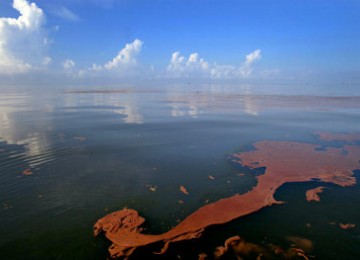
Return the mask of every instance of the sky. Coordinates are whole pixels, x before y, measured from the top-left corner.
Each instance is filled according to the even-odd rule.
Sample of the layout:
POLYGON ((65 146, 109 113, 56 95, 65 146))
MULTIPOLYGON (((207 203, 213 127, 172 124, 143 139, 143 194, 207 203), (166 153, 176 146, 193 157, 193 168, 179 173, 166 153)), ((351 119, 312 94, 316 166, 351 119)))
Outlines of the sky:
POLYGON ((114 80, 159 79, 190 79, 246 81, 257 80, 263 81, 280 80, 296 81, 303 80, 334 80, 338 82, 360 82, 360 1, 356 0, 231 0, 45 0, 0 0, 0 80, 15 82, 38 81, 45 79, 68 82, 89 81, 96 79, 100 81, 114 80))

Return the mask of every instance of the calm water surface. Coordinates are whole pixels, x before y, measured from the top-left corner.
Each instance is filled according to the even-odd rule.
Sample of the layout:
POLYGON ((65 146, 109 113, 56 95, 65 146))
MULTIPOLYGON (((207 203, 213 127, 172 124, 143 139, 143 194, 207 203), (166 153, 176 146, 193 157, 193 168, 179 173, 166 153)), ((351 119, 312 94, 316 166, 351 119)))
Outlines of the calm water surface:
MULTIPOLYGON (((348 133, 360 133, 360 95, 351 89, 340 93, 326 88, 320 90, 311 86, 299 88, 238 85, 218 85, 175 84, 155 87, 134 86, 45 88, 41 87, 1 87, 0 100, 0 259, 106 259, 109 242, 102 237, 92 238, 92 226, 97 219, 112 211, 128 207, 138 210, 146 219, 146 231, 153 233, 164 232, 201 206, 219 199, 250 190, 256 183, 254 173, 233 164, 230 159, 232 153, 250 150, 253 143, 260 140, 283 140, 320 143, 315 133, 320 131, 348 133), (178 190, 181 184, 190 192, 189 197, 178 190)), ((271 242, 285 247, 291 244, 286 238, 290 236, 299 236, 312 240, 315 247, 311 253, 318 259, 360 259, 360 185, 346 188, 323 184, 329 188, 322 194, 320 203, 310 203, 305 200, 305 191, 318 185, 314 183, 283 184, 275 196, 290 203, 271 207, 228 224, 209 229, 201 241, 176 245, 166 257, 170 258, 179 256, 188 259, 222 244, 225 239, 233 235, 239 235, 255 243, 271 242), (355 223, 356 227, 350 230, 343 230, 333 223, 355 223), (184 253, 190 246, 195 254, 184 253), (311 222, 311 229, 305 226, 311 222)), ((135 258, 150 259, 140 252, 135 258)))

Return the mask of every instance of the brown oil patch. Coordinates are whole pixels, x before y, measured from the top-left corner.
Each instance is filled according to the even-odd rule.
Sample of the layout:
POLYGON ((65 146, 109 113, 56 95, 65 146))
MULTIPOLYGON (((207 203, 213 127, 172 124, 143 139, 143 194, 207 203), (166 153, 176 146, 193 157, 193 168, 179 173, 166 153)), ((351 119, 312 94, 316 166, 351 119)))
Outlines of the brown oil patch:
POLYGON ((356 225, 352 223, 348 223, 344 224, 345 223, 339 223, 340 228, 345 230, 352 229, 356 227, 356 225))
POLYGON ((26 169, 22 172, 23 175, 27 175, 28 176, 33 174, 33 173, 30 168, 26 169))
POLYGON ((245 240, 239 236, 233 236, 225 241, 224 246, 220 246, 215 249, 213 253, 213 259, 254 259, 258 260, 265 259, 308 259, 305 251, 300 247, 291 247, 287 249, 284 249, 279 246, 273 244, 269 244, 259 245, 245 240))
POLYGON ((307 190, 305 196, 306 194, 306 200, 310 202, 310 201, 314 201, 319 202, 320 200, 319 194, 322 193, 325 188, 326 187, 319 186, 321 187, 318 187, 313 189, 307 190))
MULTIPOLYGON (((159 242, 164 242, 163 249, 158 253, 165 253, 170 243, 198 238, 206 227, 217 224, 223 224, 242 216, 248 215, 263 208, 280 202, 275 200, 274 195, 277 189, 285 183, 310 181, 314 179, 339 185, 343 187, 354 185, 356 181, 352 171, 360 168, 360 146, 349 145, 338 148, 319 149, 320 146, 305 143, 293 142, 262 141, 254 144, 255 150, 234 155, 235 161, 250 168, 266 167, 265 173, 256 177, 257 185, 250 191, 244 194, 237 194, 203 206, 187 217, 173 228, 162 234, 154 235, 141 233, 140 225, 144 222, 144 218, 138 215, 137 211, 129 209, 120 210, 107 215, 99 220, 94 226, 94 236, 103 230, 107 238, 113 243, 109 250, 111 257, 128 257, 136 248, 159 242)), ((285 252, 290 256, 300 256, 307 259, 302 249, 290 249, 285 252)))
POLYGON ((291 236, 287 237, 287 239, 292 242, 298 247, 308 252, 312 250, 313 248, 313 242, 310 240, 309 239, 297 236, 291 236))
POLYGON ((318 132, 316 133, 319 137, 319 139, 329 142, 334 141, 338 141, 351 142, 360 141, 360 134, 356 133, 348 134, 330 133, 324 132, 318 132))
POLYGON ((187 195, 189 195, 189 193, 185 187, 184 186, 180 186, 179 190, 183 193, 187 195))

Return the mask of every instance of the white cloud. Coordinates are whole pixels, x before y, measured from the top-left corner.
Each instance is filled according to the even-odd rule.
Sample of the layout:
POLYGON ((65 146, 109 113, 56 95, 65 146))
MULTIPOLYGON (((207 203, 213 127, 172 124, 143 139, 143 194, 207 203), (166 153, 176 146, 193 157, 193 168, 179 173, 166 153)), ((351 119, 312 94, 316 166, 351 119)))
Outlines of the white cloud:
POLYGON ((252 66, 251 68, 252 63, 253 63, 258 60, 261 59, 261 50, 259 49, 256 50, 250 53, 246 56, 246 60, 242 66, 240 68, 240 74, 244 77, 249 77, 252 72, 252 66))
POLYGON ((209 64, 201 58, 200 59, 198 53, 192 53, 187 60, 184 56, 180 56, 180 52, 174 52, 171 59, 170 63, 166 69, 174 75, 185 76, 190 76, 195 72, 206 73, 209 69, 209 64))
POLYGON ((91 67, 86 70, 79 71, 79 76, 83 76, 87 74, 87 72, 102 72, 116 72, 116 74, 121 76, 128 75, 135 73, 135 69, 138 68, 138 64, 137 57, 141 50, 143 43, 140 39, 136 39, 131 43, 127 43, 124 48, 120 50, 118 54, 111 60, 102 65, 93 64, 91 67))
POLYGON ((210 63, 199 57, 198 53, 193 53, 187 58, 180 55, 180 52, 175 52, 173 53, 169 64, 167 70, 170 76, 177 77, 208 77, 218 79, 226 79, 241 78, 245 78, 250 76, 252 72, 252 64, 257 60, 261 59, 261 50, 259 49, 247 55, 245 60, 241 66, 226 65, 214 63, 210 63))
POLYGON ((80 19, 80 17, 76 14, 67 8, 65 7, 61 7, 59 8, 53 8, 55 9, 50 12, 57 16, 65 20, 72 21, 79 21, 80 19))
POLYGON ((43 26, 45 23, 45 16, 42 10, 34 3, 30 3, 25 0, 14 0, 12 6, 21 14, 16 18, 12 18, 0 17, 0 74, 16 74, 25 73, 33 69, 49 64, 52 59, 46 55, 46 51, 49 41, 46 36, 43 26))
POLYGON ((246 56, 246 60, 245 62, 246 64, 250 64, 257 60, 259 60, 261 57, 261 50, 259 49, 256 50, 250 53, 246 56))
POLYGON ((128 66, 135 65, 137 64, 136 57, 140 52, 143 44, 143 42, 135 38, 134 42, 126 44, 124 48, 120 50, 120 51, 117 56, 113 58, 114 59, 110 61, 104 65, 104 69, 110 70, 118 68, 124 66, 128 66))
POLYGON ((63 66, 64 69, 68 71, 68 70, 72 70, 74 68, 75 64, 76 63, 72 60, 70 59, 66 59, 68 60, 64 61, 63 66))
POLYGON ((63 73, 69 77, 73 79, 78 78, 80 76, 82 76, 79 71, 76 67, 76 64, 74 60, 70 59, 67 59, 62 63, 63 73))

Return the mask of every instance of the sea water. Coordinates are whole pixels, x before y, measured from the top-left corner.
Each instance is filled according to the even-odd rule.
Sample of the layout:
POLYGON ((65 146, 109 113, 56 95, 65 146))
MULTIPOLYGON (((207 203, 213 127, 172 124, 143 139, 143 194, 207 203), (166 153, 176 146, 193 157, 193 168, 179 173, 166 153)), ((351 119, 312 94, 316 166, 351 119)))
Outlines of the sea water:
MULTIPOLYGON (((317 132, 344 133, 360 133, 360 96, 355 87, 307 85, 303 86, 231 84, 200 84, 184 82, 168 84, 122 84, 110 86, 86 86, 46 87, 14 86, 0 87, 0 259, 107 259, 109 242, 103 237, 93 238, 92 225, 100 218, 109 213, 126 207, 135 209, 146 219, 145 232, 155 234, 165 232, 201 206, 238 193, 244 193, 256 186, 256 174, 262 173, 243 168, 231 161, 233 153, 251 151, 253 143, 263 140, 283 140, 321 144, 317 132), (180 186, 184 186, 189 194, 180 191, 180 186)), ((292 245, 287 238, 296 236, 311 240, 314 246, 310 254, 319 259, 359 259, 360 225, 360 185, 344 188, 328 184, 319 204, 305 201, 305 191, 317 185, 313 182, 282 185, 275 197, 288 203, 270 207, 227 224, 209 228, 200 240, 172 246, 168 255, 159 256, 146 252, 137 253, 134 258, 151 259, 195 258, 199 252, 208 251, 222 244, 227 237, 238 235, 257 244, 272 243, 285 247, 292 245), (338 223, 352 223, 357 226, 350 230, 339 229, 338 223)))

